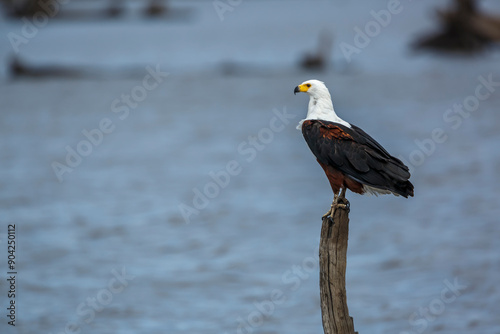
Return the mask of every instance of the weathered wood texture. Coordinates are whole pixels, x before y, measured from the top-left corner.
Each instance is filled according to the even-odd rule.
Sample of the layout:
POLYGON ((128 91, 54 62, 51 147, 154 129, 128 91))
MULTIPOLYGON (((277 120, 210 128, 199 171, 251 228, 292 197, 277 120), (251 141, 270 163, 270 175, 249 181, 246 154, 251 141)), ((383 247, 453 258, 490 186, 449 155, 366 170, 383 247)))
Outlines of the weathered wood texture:
POLYGON ((346 269, 346 259, 348 242, 349 222, 348 212, 349 214, 348 201, 344 198, 338 198, 338 205, 334 208, 334 212, 331 220, 329 217, 323 219, 321 232, 319 253, 320 263, 320 282, 321 306, 324 334, 355 334, 353 320, 349 315, 346 297, 345 279, 346 269))

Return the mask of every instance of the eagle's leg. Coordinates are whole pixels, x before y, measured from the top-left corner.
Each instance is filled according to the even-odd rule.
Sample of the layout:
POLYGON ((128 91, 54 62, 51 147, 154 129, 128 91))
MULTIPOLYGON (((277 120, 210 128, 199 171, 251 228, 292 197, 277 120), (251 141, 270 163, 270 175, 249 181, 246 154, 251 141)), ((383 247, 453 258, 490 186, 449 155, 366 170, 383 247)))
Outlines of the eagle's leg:
MULTIPOLYGON (((337 206, 348 210, 349 212, 350 210, 350 204, 348 200, 345 197, 347 187, 343 187, 341 192, 338 198, 337 199, 337 203, 335 203, 337 206)), ((333 215, 333 212, 332 213, 333 215)))
POLYGON ((338 193, 334 193, 334 198, 332 203, 331 206, 330 210, 322 216, 322 219, 324 219, 330 216, 330 217, 333 216, 334 210, 335 205, 337 205, 337 200, 338 202, 339 195, 338 193))

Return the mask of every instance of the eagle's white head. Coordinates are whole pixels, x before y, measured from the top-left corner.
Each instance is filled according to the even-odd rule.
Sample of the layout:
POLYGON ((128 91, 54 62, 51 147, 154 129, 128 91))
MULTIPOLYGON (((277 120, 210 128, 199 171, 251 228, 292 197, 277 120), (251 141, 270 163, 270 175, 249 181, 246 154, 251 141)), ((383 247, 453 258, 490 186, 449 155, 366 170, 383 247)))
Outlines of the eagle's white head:
POLYGON ((308 94, 310 98, 307 115, 306 119, 320 119, 340 123, 346 126, 350 127, 350 124, 344 121, 337 116, 334 110, 330 94, 328 89, 322 81, 311 79, 313 80, 308 80, 294 88, 294 94, 301 92, 308 94))
POLYGON ((297 86, 294 90, 294 94, 298 93, 299 92, 304 92, 308 94, 311 98, 319 99, 322 98, 326 98, 331 100, 331 97, 329 92, 328 89, 323 82, 318 80, 312 79, 313 80, 308 80, 297 86))

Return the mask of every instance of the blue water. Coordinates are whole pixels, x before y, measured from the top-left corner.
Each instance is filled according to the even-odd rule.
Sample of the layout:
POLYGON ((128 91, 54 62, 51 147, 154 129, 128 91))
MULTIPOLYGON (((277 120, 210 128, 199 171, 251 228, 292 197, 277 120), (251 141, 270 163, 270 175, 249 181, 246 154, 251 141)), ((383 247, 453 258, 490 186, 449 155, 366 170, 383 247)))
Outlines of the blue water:
MULTIPOLYGON (((449 57, 409 53, 408 44, 419 33, 433 29, 432 9, 448 2, 401 2, 402 9, 349 63, 341 52, 340 43, 354 43, 354 28, 374 20, 369 11, 387 9, 387 1, 337 1, 244 1, 220 19, 211 2, 172 2, 173 8, 191 12, 188 20, 147 21, 132 12, 117 21, 53 20, 20 48, 19 57, 36 67, 61 65, 88 71, 89 76, 73 78, 10 79, 4 66, 0 83, 0 273, 7 277, 7 224, 16 224, 17 250, 17 318, 15 328, 7 324, 8 286, 2 278, 0 333, 157 333, 309 333, 322 331, 319 297, 317 251, 322 214, 328 209, 333 196, 324 175, 295 126, 306 114, 307 96, 292 94, 294 86, 311 77, 323 80, 331 90, 336 111, 344 119, 365 129, 392 153, 411 163, 415 197, 411 199, 348 195, 351 205, 347 278, 349 310, 359 333, 500 333, 498 275, 500 260, 497 188, 500 180, 499 117, 500 95, 495 85, 470 113, 447 113, 455 104, 471 102, 484 78, 500 81, 495 51, 479 57, 449 57), (334 35, 334 46, 328 70, 320 73, 299 69, 296 64, 305 53, 316 48, 318 33, 325 29, 334 35), (147 67, 168 73, 155 82, 147 67)), ((22 22, 1 21, 0 35, 22 31, 22 22)), ((0 54, 3 64, 14 51, 7 38, 3 38, 0 54)), ((500 13, 499 5, 485 0, 483 7, 500 13)), ((68 4, 68 8, 99 6, 77 2, 68 4)))

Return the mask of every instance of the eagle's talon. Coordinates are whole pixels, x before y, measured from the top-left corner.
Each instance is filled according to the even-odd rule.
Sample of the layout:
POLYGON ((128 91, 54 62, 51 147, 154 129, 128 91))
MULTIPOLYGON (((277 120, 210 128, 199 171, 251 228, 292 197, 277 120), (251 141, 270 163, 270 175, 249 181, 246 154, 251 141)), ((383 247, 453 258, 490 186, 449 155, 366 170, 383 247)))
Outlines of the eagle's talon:
POLYGON ((348 212, 350 212, 350 208, 348 204, 339 204, 341 203, 337 204, 337 207, 345 210, 348 212))
POLYGON ((337 207, 344 209, 348 212, 350 212, 350 203, 347 199, 343 198, 339 198, 339 199, 336 204, 337 207))
POLYGON ((325 219, 329 220, 333 225, 334 222, 333 215, 332 215, 328 213, 326 214, 322 217, 322 221, 326 220, 325 219))
POLYGON ((326 218, 330 217, 330 220, 334 221, 333 220, 334 206, 333 202, 330 209, 330 210, 322 216, 322 220, 324 220, 326 218))

